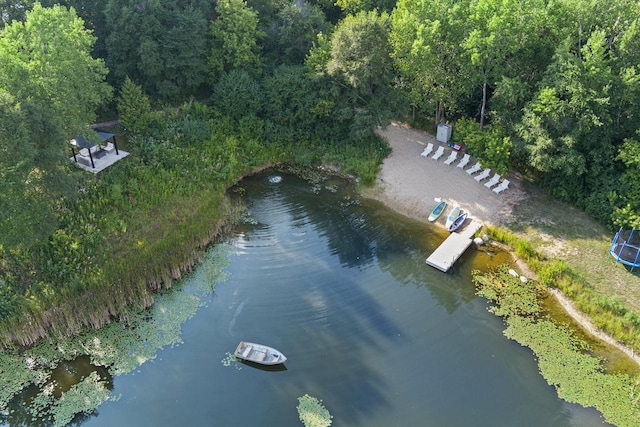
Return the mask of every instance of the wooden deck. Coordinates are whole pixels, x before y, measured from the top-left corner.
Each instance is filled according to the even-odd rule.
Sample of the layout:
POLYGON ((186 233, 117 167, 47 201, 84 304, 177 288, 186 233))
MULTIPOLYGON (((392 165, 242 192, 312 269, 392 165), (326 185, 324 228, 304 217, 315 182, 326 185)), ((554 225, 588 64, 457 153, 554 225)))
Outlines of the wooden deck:
POLYGON ((472 243, 474 235, 483 225, 472 220, 471 223, 463 228, 460 232, 452 232, 449 236, 426 260, 427 264, 436 268, 444 272, 447 272, 472 243))

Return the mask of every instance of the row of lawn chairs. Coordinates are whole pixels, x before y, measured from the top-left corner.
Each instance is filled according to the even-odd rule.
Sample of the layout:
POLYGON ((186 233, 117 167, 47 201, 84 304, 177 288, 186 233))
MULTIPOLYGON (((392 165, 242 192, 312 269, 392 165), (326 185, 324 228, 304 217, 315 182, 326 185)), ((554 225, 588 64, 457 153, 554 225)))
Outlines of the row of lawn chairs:
MULTIPOLYGON (((500 182, 502 178, 499 174, 496 173, 483 185, 498 194, 505 190, 509 187, 510 182, 507 178, 500 182)), ((464 171, 469 175, 473 175, 480 171, 480 173, 474 176, 474 179, 479 182, 489 177, 491 170, 491 168, 483 169, 480 163, 478 161, 472 166, 464 171)), ((470 155, 465 153, 457 165, 458 168, 464 169, 470 161, 470 155)), ((444 147, 440 145, 430 159, 437 161, 444 155, 444 147)), ((429 142, 421 154, 422 157, 427 157, 433 152, 434 144, 429 142)), ((443 164, 450 165, 457 159, 458 152, 453 150, 443 164)))

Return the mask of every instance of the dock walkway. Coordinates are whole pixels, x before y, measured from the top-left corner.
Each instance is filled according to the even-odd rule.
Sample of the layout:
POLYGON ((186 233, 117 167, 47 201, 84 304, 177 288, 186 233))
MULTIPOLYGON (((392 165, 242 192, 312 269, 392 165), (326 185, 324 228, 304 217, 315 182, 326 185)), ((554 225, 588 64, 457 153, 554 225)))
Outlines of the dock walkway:
POLYGON ((473 221, 461 230, 461 232, 452 232, 449 236, 426 260, 427 264, 436 268, 444 272, 447 272, 472 243, 474 234, 483 226, 480 223, 473 221))

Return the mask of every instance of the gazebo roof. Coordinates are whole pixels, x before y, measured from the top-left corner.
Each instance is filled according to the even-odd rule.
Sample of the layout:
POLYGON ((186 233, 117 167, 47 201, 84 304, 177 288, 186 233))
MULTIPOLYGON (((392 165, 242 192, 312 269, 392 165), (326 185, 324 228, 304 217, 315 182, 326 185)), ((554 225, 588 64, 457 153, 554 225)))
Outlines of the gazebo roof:
MULTIPOLYGON (((78 136, 70 141, 71 145, 74 145, 80 148, 90 148, 98 144, 98 142, 89 141, 84 136, 78 136)), ((96 136, 97 135, 101 143, 115 136, 115 134, 107 132, 99 131, 95 131, 96 136)))

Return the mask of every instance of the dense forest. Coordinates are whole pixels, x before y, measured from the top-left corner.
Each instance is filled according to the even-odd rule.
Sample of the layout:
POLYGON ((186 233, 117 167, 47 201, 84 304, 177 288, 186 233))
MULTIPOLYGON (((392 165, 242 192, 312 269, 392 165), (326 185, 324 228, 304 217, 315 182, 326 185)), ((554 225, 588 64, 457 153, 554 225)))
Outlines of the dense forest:
POLYGON ((640 226, 640 3, 629 0, 462 0, 281 0, 157 1, 133 0, 33 2, 29 0, 0 0, 0 342, 29 344, 52 329, 64 336, 86 326, 101 326, 114 317, 126 318, 127 306, 144 307, 152 303, 151 291, 167 285, 194 261, 194 248, 208 244, 233 210, 223 197, 224 191, 253 168, 271 164, 335 164, 369 184, 389 149, 373 132, 393 119, 403 119, 432 131, 441 120, 454 124, 454 140, 466 146, 471 154, 500 173, 515 170, 556 197, 576 205, 609 226, 640 226), (134 157, 94 178, 71 164, 69 140, 81 134, 91 138, 89 123, 118 118, 134 157))

